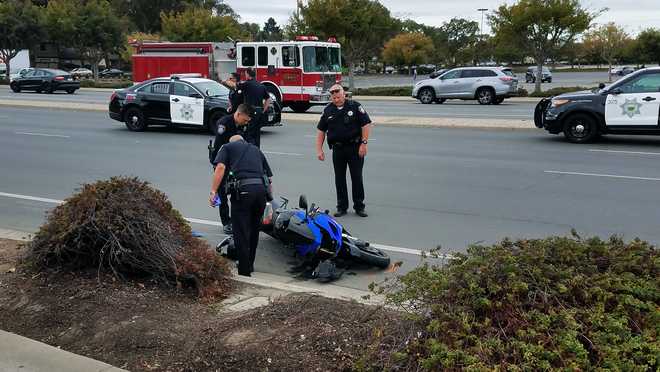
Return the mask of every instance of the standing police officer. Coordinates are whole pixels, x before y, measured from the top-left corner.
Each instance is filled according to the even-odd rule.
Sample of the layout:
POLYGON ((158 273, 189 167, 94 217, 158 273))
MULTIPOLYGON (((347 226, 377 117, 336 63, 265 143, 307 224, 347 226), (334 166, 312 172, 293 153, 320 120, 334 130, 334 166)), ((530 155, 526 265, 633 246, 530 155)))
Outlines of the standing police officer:
POLYGON ((242 91, 238 89, 240 82, 240 74, 234 71, 226 81, 219 81, 230 90, 228 98, 229 98, 229 104, 228 113, 234 113, 237 109, 237 108, 243 101, 242 91))
MULTIPOLYGON (((250 119, 251 108, 247 105, 243 104, 239 104, 234 110, 233 114, 227 115, 221 118, 218 122, 218 130, 209 155, 209 160, 214 165, 215 159, 221 147, 229 142, 230 138, 238 133, 246 126, 250 119)), ((232 228, 229 207, 226 190, 226 177, 219 186, 218 193, 220 200, 219 213, 223 228, 224 234, 232 234, 232 228)))
POLYGON ((238 270, 238 275, 249 276, 254 270, 254 265, 261 221, 268 197, 268 192, 272 173, 264 154, 255 146, 247 142, 239 135, 235 135, 230 138, 230 143, 222 146, 215 160, 216 166, 212 182, 209 201, 210 205, 213 206, 218 188, 229 170, 235 182, 228 181, 235 185, 231 191, 231 211, 234 243, 239 255, 238 270))
POLYGON ((364 217, 368 216, 365 210, 362 172, 367 149, 371 120, 365 110, 358 102, 351 100, 346 100, 342 85, 336 84, 330 90, 332 102, 325 107, 317 127, 318 131, 316 143, 317 156, 320 161, 325 161, 325 155, 322 148, 327 135, 328 146, 333 150, 332 157, 335 175, 335 181, 337 196, 337 210, 334 216, 340 217, 346 214, 349 204, 346 177, 346 170, 348 166, 351 176, 353 207, 357 215, 364 217))
POLYGON ((256 80, 256 71, 253 69, 247 69, 247 81, 240 83, 236 88, 243 93, 244 102, 254 108, 252 119, 248 127, 246 140, 258 147, 260 147, 260 140, 261 128, 265 125, 266 119, 265 114, 270 106, 271 100, 267 90, 265 86, 257 81, 256 80))

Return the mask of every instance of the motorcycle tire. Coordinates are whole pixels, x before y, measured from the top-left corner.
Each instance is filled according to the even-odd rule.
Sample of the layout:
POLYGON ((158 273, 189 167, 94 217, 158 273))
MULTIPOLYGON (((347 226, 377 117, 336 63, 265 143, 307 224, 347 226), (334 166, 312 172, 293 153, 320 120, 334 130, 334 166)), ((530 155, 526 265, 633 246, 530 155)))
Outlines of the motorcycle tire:
POLYGON ((390 257, 385 253, 379 249, 372 247, 368 245, 363 245, 361 244, 357 246, 360 251, 360 257, 356 259, 368 265, 375 266, 381 268, 385 268, 389 267, 390 263, 390 257))

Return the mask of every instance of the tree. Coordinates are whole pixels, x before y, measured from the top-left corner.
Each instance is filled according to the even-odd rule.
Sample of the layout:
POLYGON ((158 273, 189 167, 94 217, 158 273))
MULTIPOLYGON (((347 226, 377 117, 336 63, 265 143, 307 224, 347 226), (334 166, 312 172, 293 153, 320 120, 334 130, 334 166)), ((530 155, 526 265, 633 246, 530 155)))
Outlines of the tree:
POLYGON ((157 42, 161 41, 161 36, 158 34, 150 34, 138 32, 135 32, 130 34, 126 35, 124 44, 120 50, 119 54, 122 61, 126 63, 130 63, 134 52, 134 43, 157 42))
MULTIPOLYGON (((622 56, 623 49, 629 41, 629 37, 628 36, 622 27, 618 26, 614 23, 610 22, 588 32, 584 35, 584 42, 589 45, 591 50, 600 54, 601 57, 607 62, 609 67, 608 71, 611 71, 612 65, 615 60, 622 56)), ((609 73, 609 81, 611 82, 612 77, 609 73)))
POLYGON ((448 36, 446 32, 443 28, 430 26, 416 22, 412 20, 407 19, 405 20, 396 20, 398 29, 400 33, 422 33, 433 41, 434 52, 429 57, 429 61, 430 61, 436 64, 448 64, 450 59, 450 53, 448 50, 448 36))
POLYGON ((10 63, 11 59, 17 56, 21 49, 28 49, 37 44, 43 38, 44 32, 42 25, 42 10, 27 0, 8 0, 0 2, 0 62, 5 64, 6 70, 6 77, 8 81, 11 68, 10 63))
POLYGON ((413 65, 425 63, 433 53, 433 41, 427 36, 422 33, 404 33, 396 36, 388 41, 385 45, 383 51, 383 58, 388 63, 399 66, 403 65, 408 66, 410 72, 413 65))
POLYGON ((573 41, 575 37, 588 29, 592 20, 598 15, 589 12, 581 7, 579 0, 520 0, 519 2, 510 6, 502 4, 495 13, 488 18, 496 37, 513 43, 527 52, 534 60, 537 66, 537 77, 535 87, 535 92, 540 92, 541 86, 541 80, 540 75, 542 67, 546 60, 568 43, 573 41))
POLYGON ((356 63, 379 54, 384 42, 395 33, 395 24, 388 9, 375 0, 309 0, 306 5, 299 4, 300 17, 306 25, 306 30, 315 33, 324 38, 335 36, 342 46, 342 55, 348 66, 349 74, 349 89, 354 89, 353 69, 356 63))
POLYGON ((240 32, 242 36, 246 39, 244 40, 252 41, 257 40, 261 31, 260 28, 259 24, 255 23, 244 22, 239 25, 240 32))
POLYGON ((637 40, 637 46, 641 57, 643 61, 641 62, 658 63, 660 66, 660 29, 649 28, 643 31, 638 35, 637 40))
POLYGON ((259 32, 259 37, 257 38, 261 41, 279 41, 283 40, 283 36, 281 28, 276 24, 278 23, 271 16, 264 25, 263 30, 259 32))
POLYGON ((162 36, 171 41, 223 41, 229 38, 237 39, 242 36, 240 26, 236 20, 230 16, 215 16, 211 10, 200 8, 189 8, 179 13, 171 12, 169 13, 161 12, 162 36))
POLYGON ((441 28, 447 37, 447 53, 450 59, 450 63, 455 64, 462 64, 473 61, 476 53, 475 49, 479 38, 479 25, 477 22, 459 18, 452 18, 449 22, 445 23, 441 28))
POLYGON ((75 42, 73 46, 78 50, 82 60, 86 59, 92 62, 92 70, 94 73, 94 78, 98 79, 98 65, 101 60, 105 58, 107 62, 109 54, 115 53, 119 53, 125 39, 124 30, 125 26, 106 0, 86 0, 80 4, 75 19, 78 26, 77 32, 75 36, 75 42))

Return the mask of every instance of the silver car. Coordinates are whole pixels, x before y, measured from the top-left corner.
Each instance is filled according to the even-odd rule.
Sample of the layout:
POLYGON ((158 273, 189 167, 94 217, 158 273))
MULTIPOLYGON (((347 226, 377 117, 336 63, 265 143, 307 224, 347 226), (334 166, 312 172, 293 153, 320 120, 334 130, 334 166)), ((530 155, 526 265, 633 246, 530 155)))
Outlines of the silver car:
POLYGON ((423 80, 415 84, 412 91, 412 97, 417 99, 424 104, 429 104, 434 102, 441 103, 448 99, 476 100, 481 104, 500 104, 507 98, 516 95, 518 80, 510 68, 490 67, 464 67, 449 70, 436 78, 423 80))

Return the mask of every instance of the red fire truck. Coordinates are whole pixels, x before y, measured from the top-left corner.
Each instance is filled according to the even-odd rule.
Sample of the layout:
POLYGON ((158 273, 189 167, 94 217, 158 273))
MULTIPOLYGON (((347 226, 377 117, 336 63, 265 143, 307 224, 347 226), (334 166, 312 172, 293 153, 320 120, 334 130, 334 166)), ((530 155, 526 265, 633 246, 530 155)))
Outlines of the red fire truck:
POLYGON ((281 42, 248 42, 226 43, 204 42, 178 42, 134 43, 135 52, 132 58, 133 66, 133 80, 137 82, 157 77, 163 77, 178 73, 199 73, 204 77, 212 79, 226 79, 231 72, 238 72, 245 78, 247 69, 252 68, 257 71, 257 80, 263 83, 282 105, 290 107, 294 112, 304 112, 314 105, 323 105, 330 102, 329 88, 334 84, 341 82, 341 55, 340 46, 333 38, 324 43, 312 36, 298 36, 295 41, 281 42))

